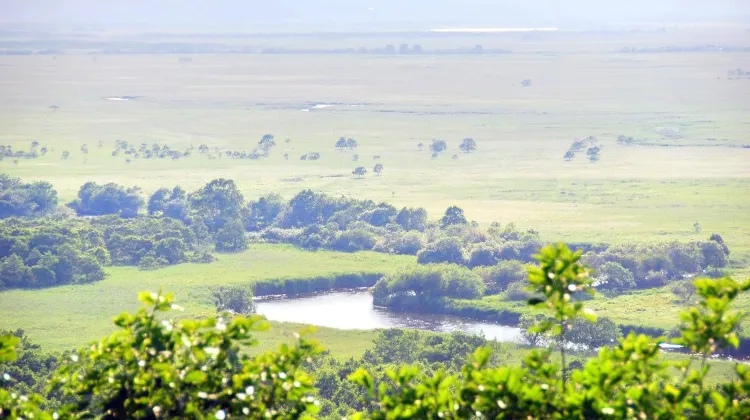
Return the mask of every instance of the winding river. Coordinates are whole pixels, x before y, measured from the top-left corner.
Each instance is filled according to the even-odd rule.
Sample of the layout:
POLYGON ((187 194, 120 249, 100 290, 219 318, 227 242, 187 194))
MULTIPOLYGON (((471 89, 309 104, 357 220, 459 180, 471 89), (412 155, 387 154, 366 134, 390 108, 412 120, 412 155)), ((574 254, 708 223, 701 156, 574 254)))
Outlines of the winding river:
POLYGON ((365 330, 384 328, 405 328, 444 332, 460 331, 484 335, 487 339, 506 342, 517 342, 522 341, 519 328, 500 325, 451 316, 394 312, 382 308, 374 307, 372 295, 367 290, 353 290, 349 291, 338 291, 299 297, 264 298, 256 301, 257 312, 274 321, 301 323, 346 330, 358 329, 365 330))

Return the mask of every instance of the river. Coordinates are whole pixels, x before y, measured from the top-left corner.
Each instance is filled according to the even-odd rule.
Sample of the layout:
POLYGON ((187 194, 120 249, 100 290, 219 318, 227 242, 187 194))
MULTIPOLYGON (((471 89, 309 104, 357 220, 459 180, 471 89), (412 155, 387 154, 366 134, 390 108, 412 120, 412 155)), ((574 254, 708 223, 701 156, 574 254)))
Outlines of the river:
POLYGON ((256 301, 257 312, 274 321, 300 323, 346 330, 360 329, 365 330, 384 328, 405 328, 444 332, 460 331, 484 335, 487 339, 505 342, 518 342, 522 341, 520 328, 470 320, 452 316, 395 312, 373 306, 373 297, 367 290, 352 290, 350 291, 338 291, 298 297, 264 298, 256 301))

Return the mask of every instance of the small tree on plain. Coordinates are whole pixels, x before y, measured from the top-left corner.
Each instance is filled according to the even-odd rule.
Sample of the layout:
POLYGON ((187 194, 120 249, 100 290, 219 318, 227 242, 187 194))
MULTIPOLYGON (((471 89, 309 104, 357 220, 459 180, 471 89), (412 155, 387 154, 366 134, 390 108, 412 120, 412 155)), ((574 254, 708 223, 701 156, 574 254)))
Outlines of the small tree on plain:
POLYGON ((461 144, 459 147, 462 152, 467 153, 473 152, 477 149, 477 145, 475 140, 472 138, 466 138, 464 139, 463 139, 461 144))
POLYGON ((355 168, 352 173, 352 174, 356 175, 360 178, 362 178, 367 172, 367 171, 364 166, 360 166, 360 167, 355 168))
POLYGON ((70 154, 70 152, 66 150, 63 150, 61 155, 62 159, 67 160, 70 154))
POLYGON ((433 139, 430 148, 433 153, 439 153, 445 151, 447 148, 447 144, 445 140, 439 139, 433 139))
POLYGON ((374 165, 373 170, 374 173, 379 176, 381 173, 383 169, 383 165, 380 163, 376 163, 378 164, 374 165))

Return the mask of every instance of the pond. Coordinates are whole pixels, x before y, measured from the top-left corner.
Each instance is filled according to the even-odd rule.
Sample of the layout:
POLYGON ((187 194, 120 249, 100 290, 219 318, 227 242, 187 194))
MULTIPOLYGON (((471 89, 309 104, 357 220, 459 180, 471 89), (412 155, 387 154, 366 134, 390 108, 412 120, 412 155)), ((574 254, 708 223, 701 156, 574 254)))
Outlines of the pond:
POLYGON ((374 307, 372 295, 367 290, 351 290, 349 291, 338 291, 298 297, 267 298, 256 301, 257 313, 266 316, 269 320, 285 322, 301 323, 346 330, 351 329, 369 330, 383 328, 405 328, 444 332, 461 331, 469 333, 482 334, 488 339, 505 342, 518 342, 522 341, 520 328, 507 326, 450 316, 440 315, 393 312, 384 308, 374 307))

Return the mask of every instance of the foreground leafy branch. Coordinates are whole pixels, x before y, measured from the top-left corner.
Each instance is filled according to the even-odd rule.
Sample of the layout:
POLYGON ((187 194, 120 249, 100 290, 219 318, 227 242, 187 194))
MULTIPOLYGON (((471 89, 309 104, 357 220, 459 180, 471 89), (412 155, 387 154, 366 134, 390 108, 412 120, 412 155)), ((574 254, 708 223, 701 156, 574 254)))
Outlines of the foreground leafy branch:
MULTIPOLYGON (((750 371, 744 363, 735 365, 735 375, 716 386, 706 385, 711 356, 739 344, 737 330, 742 314, 732 309, 732 304, 742 291, 750 290, 750 281, 739 283, 729 278, 695 281, 699 305, 684 311, 681 343, 695 355, 688 363, 667 363, 658 347, 661 340, 631 333, 612 347, 604 347, 579 370, 571 371, 565 363, 565 332, 572 321, 588 314, 574 294, 592 291, 588 271, 579 261, 580 255, 561 245, 542 249, 538 257, 540 267, 530 270, 530 283, 536 297, 530 303, 552 314, 554 322, 548 322, 546 316, 539 317, 538 331, 553 331, 559 338, 562 366, 553 360, 551 350, 531 350, 520 366, 491 366, 490 350, 481 346, 457 376, 438 371, 427 375, 414 366, 396 366, 380 379, 360 367, 349 378, 363 388, 363 410, 355 417, 378 419, 436 419, 503 418, 582 419, 595 418, 648 419, 750 419, 750 371), (682 380, 675 380, 670 370, 674 366, 683 370, 682 380), (701 361, 696 368, 693 359, 701 361)), ((176 321, 168 317, 170 311, 179 310, 171 295, 144 292, 138 297, 146 306, 135 314, 123 314, 115 319, 118 332, 76 352, 55 375, 49 387, 63 396, 64 407, 51 413, 39 408, 45 403, 40 396, 19 395, 4 388, 13 378, 0 376, 0 418, 74 419, 79 418, 189 418, 193 419, 264 418, 311 418, 318 412, 317 394, 310 370, 312 357, 319 352, 317 345, 300 337, 293 346, 282 345, 277 351, 250 358, 244 350, 256 344, 253 333, 268 327, 260 317, 225 317, 176 321)), ((14 360, 17 338, 0 336, 0 362, 14 360)))

